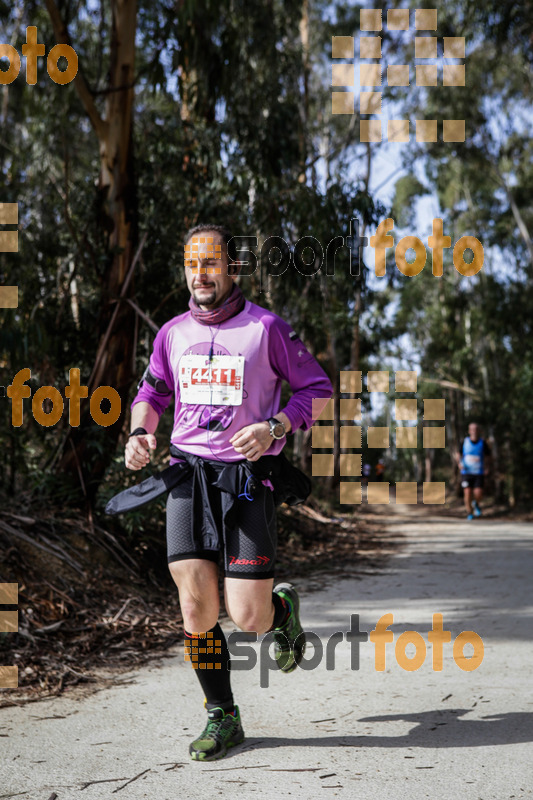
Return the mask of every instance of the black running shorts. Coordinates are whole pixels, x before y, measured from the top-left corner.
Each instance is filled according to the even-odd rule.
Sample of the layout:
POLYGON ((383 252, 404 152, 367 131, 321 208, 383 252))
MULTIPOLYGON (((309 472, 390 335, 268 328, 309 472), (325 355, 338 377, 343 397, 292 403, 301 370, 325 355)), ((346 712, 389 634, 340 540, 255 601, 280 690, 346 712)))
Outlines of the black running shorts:
POLYGON ((252 579, 273 578, 277 542, 276 511, 272 491, 260 483, 251 501, 243 497, 235 499, 236 507, 235 527, 224 535, 222 523, 222 510, 219 502, 214 515, 220 522, 216 531, 205 532, 200 547, 195 541, 192 534, 192 475, 169 492, 167 502, 167 563, 194 558, 208 559, 217 563, 221 557, 225 576, 252 579))
POLYGON ((480 474, 481 475, 468 475, 462 474, 462 481, 461 485, 463 489, 468 488, 473 489, 478 488, 482 489, 484 485, 484 476, 480 474))

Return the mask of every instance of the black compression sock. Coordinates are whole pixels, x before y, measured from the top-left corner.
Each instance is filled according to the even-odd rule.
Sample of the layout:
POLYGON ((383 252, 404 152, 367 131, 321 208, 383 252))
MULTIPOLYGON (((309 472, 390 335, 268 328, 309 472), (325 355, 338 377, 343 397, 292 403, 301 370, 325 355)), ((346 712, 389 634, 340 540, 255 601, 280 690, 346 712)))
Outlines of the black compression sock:
POLYGON ((225 636, 218 622, 211 630, 199 635, 185 631, 185 660, 190 660, 195 670, 206 699, 205 706, 207 710, 218 707, 227 712, 234 710, 234 703, 231 689, 229 668, 230 656, 225 636))
POLYGON ((272 595, 272 600, 274 607, 274 618, 272 626, 270 630, 278 629, 284 625, 288 618, 290 613, 290 610, 286 601, 277 594, 273 592, 272 595))

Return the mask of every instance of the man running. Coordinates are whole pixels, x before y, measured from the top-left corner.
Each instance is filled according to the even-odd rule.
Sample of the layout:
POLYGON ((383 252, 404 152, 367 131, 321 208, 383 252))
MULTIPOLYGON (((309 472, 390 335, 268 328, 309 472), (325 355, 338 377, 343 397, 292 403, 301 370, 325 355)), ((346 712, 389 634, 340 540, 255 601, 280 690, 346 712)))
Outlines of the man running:
POLYGON ((275 478, 276 467, 284 458, 280 455, 288 433, 312 427, 312 398, 329 398, 333 391, 328 377, 289 325, 273 313, 245 299, 228 267, 228 244, 232 234, 218 225, 197 225, 186 237, 186 281, 190 292, 189 311, 173 318, 158 331, 145 377, 132 404, 131 432, 124 455, 127 468, 137 471, 150 462, 149 451, 156 448, 155 432, 162 413, 175 396, 174 425, 171 437, 171 463, 184 465, 186 477, 170 490, 167 502, 167 545, 169 569, 178 588, 188 654, 203 690, 208 717, 205 729, 189 746, 191 759, 207 761, 223 757, 228 749, 245 739, 230 683, 229 654, 226 638, 219 624, 218 562, 223 562, 225 609, 237 627, 259 634, 274 630, 276 660, 282 672, 292 672, 302 659, 306 639, 299 620, 299 598, 292 584, 273 585, 276 550, 276 518, 274 496, 286 479, 275 478), (280 403, 282 382, 287 381, 293 393, 286 407, 280 403), (274 468, 261 474, 261 465, 266 463, 274 468))
POLYGON ((461 469, 462 481, 461 485, 464 491, 464 501, 468 520, 473 520, 474 516, 479 517, 482 513, 480 505, 483 493, 484 477, 489 474, 491 455, 489 446, 485 440, 480 437, 481 429, 477 423, 470 423, 468 429, 468 435, 464 440, 461 454, 457 453, 456 458, 461 469))

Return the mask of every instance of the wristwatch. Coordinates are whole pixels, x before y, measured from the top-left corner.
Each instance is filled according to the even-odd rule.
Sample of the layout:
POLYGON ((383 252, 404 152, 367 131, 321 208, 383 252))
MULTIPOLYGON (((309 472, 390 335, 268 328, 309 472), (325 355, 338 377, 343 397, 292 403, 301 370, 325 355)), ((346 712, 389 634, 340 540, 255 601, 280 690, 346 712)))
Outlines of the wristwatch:
POLYGON ((278 440, 283 439, 286 433, 284 423, 274 417, 268 419, 269 429, 270 427, 270 434, 274 439, 278 440))

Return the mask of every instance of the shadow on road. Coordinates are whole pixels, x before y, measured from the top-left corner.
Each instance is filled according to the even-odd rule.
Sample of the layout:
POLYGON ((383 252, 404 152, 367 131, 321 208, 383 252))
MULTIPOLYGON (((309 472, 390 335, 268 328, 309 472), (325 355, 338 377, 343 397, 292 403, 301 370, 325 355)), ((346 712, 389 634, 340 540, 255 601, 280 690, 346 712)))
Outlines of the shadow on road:
POLYGON ((377 735, 370 733, 362 735, 353 735, 311 736, 306 738, 266 737, 261 739, 247 738, 243 748, 239 748, 236 754, 245 750, 259 750, 282 747, 339 747, 426 748, 479 747, 508 745, 533 741, 533 712, 512 712, 485 716, 480 719, 461 719, 472 709, 451 709, 417 713, 395 714, 367 717, 359 719, 354 725, 356 729, 359 723, 382 723, 402 721, 415 724, 408 733, 401 735, 377 735))

